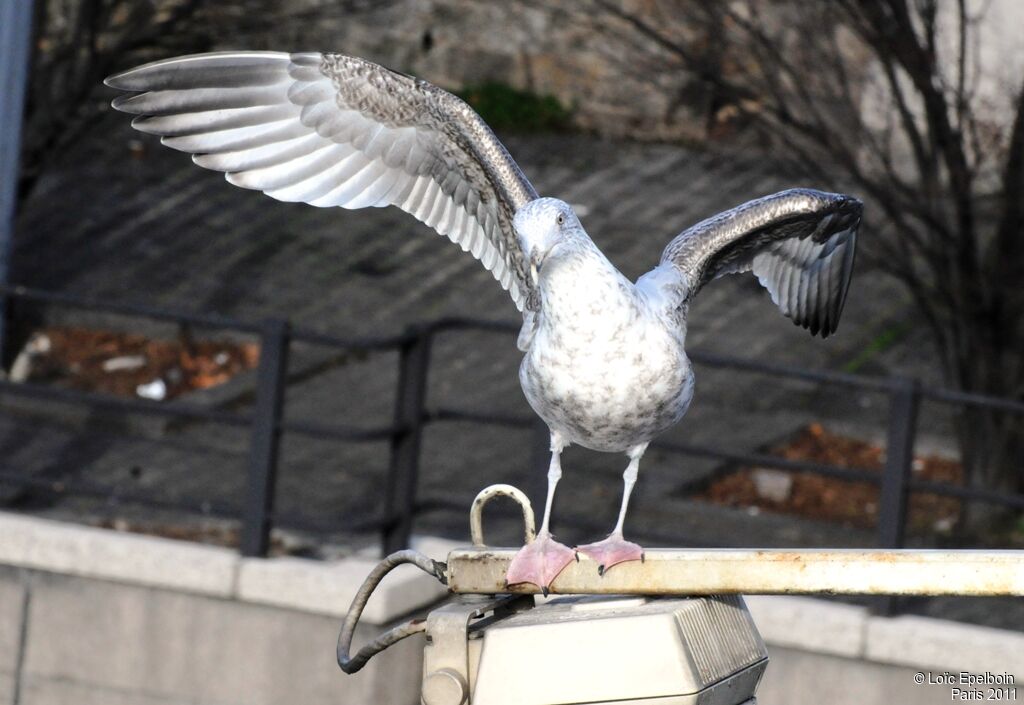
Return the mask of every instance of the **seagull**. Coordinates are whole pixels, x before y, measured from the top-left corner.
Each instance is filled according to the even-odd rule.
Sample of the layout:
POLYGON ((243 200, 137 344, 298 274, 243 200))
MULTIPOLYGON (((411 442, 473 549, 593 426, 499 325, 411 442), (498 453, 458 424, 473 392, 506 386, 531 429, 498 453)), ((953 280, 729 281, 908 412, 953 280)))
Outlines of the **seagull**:
POLYGON ((489 127, 463 100, 429 83, 354 56, 332 53, 224 52, 156 61, 107 78, 106 85, 127 92, 113 100, 113 108, 136 116, 131 124, 141 132, 159 136, 164 145, 190 154, 197 165, 223 172, 230 183, 285 201, 346 208, 398 206, 474 256, 507 292, 524 319, 516 346, 524 353, 518 375, 527 401, 549 427, 551 451, 544 516, 538 535, 515 555, 506 577, 508 584, 532 583, 546 591, 561 570, 581 553, 597 562, 601 574, 620 562, 643 559, 643 548, 623 538, 624 522, 642 456, 652 439, 682 419, 694 394, 694 372, 685 350, 688 308, 697 293, 712 280, 730 273, 752 272, 784 315, 814 335, 828 336, 836 330, 851 278, 863 203, 851 196, 797 187, 753 200, 695 224, 668 242, 656 267, 633 283, 620 273, 588 236, 572 207, 561 199, 540 197, 489 127), (624 453, 628 458, 618 519, 608 538, 572 549, 554 540, 549 528, 555 491, 562 474, 560 455, 572 443, 598 451, 624 453))

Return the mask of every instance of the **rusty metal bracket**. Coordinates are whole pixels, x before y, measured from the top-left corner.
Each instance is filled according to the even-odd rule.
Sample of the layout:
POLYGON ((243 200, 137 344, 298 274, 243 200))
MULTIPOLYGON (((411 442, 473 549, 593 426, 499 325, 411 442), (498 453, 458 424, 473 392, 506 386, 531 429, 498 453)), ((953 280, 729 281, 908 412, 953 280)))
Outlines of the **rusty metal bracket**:
POLYGON ((487 487, 478 493, 473 502, 470 511, 470 528, 473 547, 482 547, 486 545, 484 541, 482 523, 482 510, 488 502, 497 497, 508 497, 520 505, 523 515, 525 544, 533 541, 535 537, 535 516, 529 499, 523 492, 513 486, 505 484, 496 484, 487 487))
MULTIPOLYGON (((846 594, 1024 596, 1024 551, 866 550, 851 549, 767 550, 725 549, 646 549, 645 560, 621 563, 599 576, 597 563, 583 555, 564 569, 550 586, 550 592, 561 594, 703 595, 712 594, 846 594)), ((447 561, 447 579, 451 592, 486 594, 503 593, 534 594, 542 591, 531 583, 507 587, 504 578, 516 549, 481 549, 475 547, 450 551, 447 561)))
MULTIPOLYGON (((646 549, 644 561, 629 561, 599 575, 597 563, 582 554, 560 573, 548 590, 557 594, 703 595, 715 594, 836 594, 1024 596, 1024 551, 938 550, 785 549, 779 550, 720 549, 646 549)), ((522 507, 526 543, 534 539, 534 515, 527 496, 511 485, 492 485, 479 493, 471 506, 470 519, 473 547, 450 551, 445 572, 450 592, 462 594, 537 594, 543 591, 529 583, 507 587, 504 576, 517 549, 491 548, 484 544, 481 515, 484 505, 496 496, 508 496, 522 507)))
POLYGON ((435 610, 428 615, 426 624, 427 646, 424 651, 424 675, 421 700, 426 705, 461 705, 468 701, 471 685, 475 679, 475 665, 479 660, 479 653, 470 654, 475 647, 478 651, 481 645, 475 638, 480 634, 471 634, 471 623, 491 613, 499 615, 533 608, 533 599, 524 596, 504 595, 494 599, 465 597, 435 610))

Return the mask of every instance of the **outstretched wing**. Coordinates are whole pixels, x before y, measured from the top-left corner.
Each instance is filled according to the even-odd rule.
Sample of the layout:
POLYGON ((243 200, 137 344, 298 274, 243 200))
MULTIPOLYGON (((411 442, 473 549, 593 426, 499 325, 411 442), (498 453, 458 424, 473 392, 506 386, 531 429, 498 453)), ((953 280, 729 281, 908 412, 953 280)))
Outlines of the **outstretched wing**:
POLYGON ((464 101, 430 84, 359 58, 339 54, 256 52, 230 52, 188 56, 151 63, 108 78, 106 85, 134 93, 114 99, 113 108, 140 116, 131 123, 140 131, 160 136, 165 145, 191 154, 198 165, 225 172, 229 183, 261 191, 279 200, 349 208, 398 206, 476 256, 510 294, 520 311, 535 298, 525 259, 511 223, 515 210, 538 195, 484 121, 464 101))
POLYGON ((862 216, 862 203, 854 197, 805 189, 792 189, 751 201, 705 220, 686 230, 669 243, 662 255, 662 264, 671 264, 685 277, 687 302, 708 281, 728 273, 751 271, 769 292, 773 301, 793 322, 825 338, 836 330, 853 270, 857 230, 862 216))

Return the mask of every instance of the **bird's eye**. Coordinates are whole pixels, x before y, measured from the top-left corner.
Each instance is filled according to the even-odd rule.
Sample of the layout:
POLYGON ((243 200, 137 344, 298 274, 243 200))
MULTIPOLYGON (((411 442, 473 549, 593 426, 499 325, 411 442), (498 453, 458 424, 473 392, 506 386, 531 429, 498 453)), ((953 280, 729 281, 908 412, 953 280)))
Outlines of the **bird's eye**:
POLYGON ((561 225, 565 223, 565 218, 564 214, 559 213, 556 219, 557 224, 561 225))

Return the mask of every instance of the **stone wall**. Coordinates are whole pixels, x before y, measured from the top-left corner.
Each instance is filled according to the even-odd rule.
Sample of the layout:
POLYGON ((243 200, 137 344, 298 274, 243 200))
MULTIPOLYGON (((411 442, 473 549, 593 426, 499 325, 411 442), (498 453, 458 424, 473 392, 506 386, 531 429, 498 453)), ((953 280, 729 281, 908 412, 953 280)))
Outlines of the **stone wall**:
MULTIPOLYGON (((387 650, 354 677, 343 674, 335 662, 335 646, 342 619, 359 585, 376 561, 354 557, 333 563, 293 559, 244 559, 230 549, 91 528, 0 513, 0 705, 292 705, 366 705, 373 703, 412 705, 418 702, 423 639, 410 639, 387 650)), ((386 578, 367 607, 354 641, 357 648, 381 632, 438 602, 445 592, 433 578, 405 566, 386 578)), ((446 549, 428 543, 420 548, 443 558, 446 549)))
POLYGON ((213 37, 216 48, 259 48, 283 50, 330 50, 363 56, 451 89, 495 81, 540 95, 552 95, 573 112, 575 126, 605 135, 652 139, 673 139, 703 136, 702 95, 692 92, 691 78, 667 62, 642 65, 658 52, 650 46, 613 48, 606 38, 566 13, 577 0, 485 2, 478 0, 396 0, 348 5, 315 0, 301 0, 281 5, 263 0, 246 0, 240 3, 215 3, 205 15, 207 27, 217 27, 213 37), (272 33, 255 17, 274 18, 272 33), (632 66, 645 80, 624 73, 632 66))
MULTIPOLYGON (((295 558, 243 559, 229 549, 116 532, 0 512, 0 705, 331 705, 413 705, 419 701, 423 639, 416 635, 374 658, 361 673, 347 677, 336 667, 334 649, 342 615, 375 560, 364 556, 325 563, 295 558)), ((950 685, 918 685, 915 673, 1007 673, 1024 678, 1024 634, 915 616, 890 618, 871 615, 865 608, 800 597, 746 597, 757 627, 768 646, 770 662, 757 696, 763 705, 878 705, 895 702, 922 705, 952 700, 950 685)), ((430 609, 444 594, 434 579, 407 566, 386 577, 367 607, 355 639, 357 647, 390 626, 430 609)), ((438 559, 445 557, 451 543, 423 538, 417 547, 438 559)))
MULTIPOLYGON (((608 136, 641 139, 693 140, 706 138, 716 100, 694 75, 682 69, 670 54, 605 11, 583 10, 581 0, 298 0, 207 0, 185 31, 193 37, 164 42, 166 47, 221 49, 256 49, 337 51, 363 56, 454 90, 493 81, 541 95, 552 95, 572 111, 575 127, 608 136)), ((986 108, 1002 113, 1013 104, 1013 80, 1024 61, 1021 41, 1012 31, 1021 15, 1020 4, 1010 0, 992 0, 981 18, 977 64, 970 71, 979 75, 986 108)), ((652 0, 622 0, 616 4, 664 30, 698 56, 711 56, 717 51, 716 38, 697 35, 673 5, 652 0)), ((73 36, 72 18, 81 0, 40 0, 50 8, 50 37, 42 39, 57 47, 73 36)), ((182 5, 187 0, 147 0, 163 8, 182 5)), ((727 73, 729 64, 744 57, 728 57, 720 66, 727 73)))

